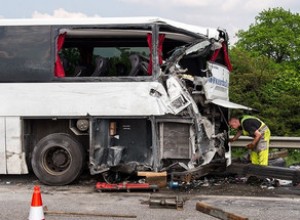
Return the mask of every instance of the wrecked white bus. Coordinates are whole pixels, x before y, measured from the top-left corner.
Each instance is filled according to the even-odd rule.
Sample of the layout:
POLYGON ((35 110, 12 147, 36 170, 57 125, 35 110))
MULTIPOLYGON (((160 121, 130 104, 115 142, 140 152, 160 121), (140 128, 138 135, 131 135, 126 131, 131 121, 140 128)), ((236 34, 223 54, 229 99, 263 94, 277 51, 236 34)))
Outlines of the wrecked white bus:
POLYGON ((230 147, 228 143, 228 108, 247 108, 229 101, 228 94, 230 63, 227 52, 228 34, 223 30, 196 27, 158 18, 98 18, 81 20, 0 20, 0 174, 26 174, 32 169, 41 182, 51 185, 62 185, 72 183, 86 166, 92 174, 99 174, 115 176, 119 173, 129 175, 139 171, 197 172, 198 168, 211 163, 230 164, 230 147))

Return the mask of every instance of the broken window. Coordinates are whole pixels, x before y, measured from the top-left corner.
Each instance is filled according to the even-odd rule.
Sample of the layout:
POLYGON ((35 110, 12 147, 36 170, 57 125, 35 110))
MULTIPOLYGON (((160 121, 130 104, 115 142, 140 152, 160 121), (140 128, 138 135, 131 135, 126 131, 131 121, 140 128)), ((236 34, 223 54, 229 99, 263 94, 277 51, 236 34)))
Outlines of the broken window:
POLYGON ((100 30, 88 29, 86 30, 67 30, 65 41, 60 55, 67 77, 104 77, 127 76, 148 76, 147 72, 151 54, 147 41, 147 35, 148 31, 124 30, 100 30))

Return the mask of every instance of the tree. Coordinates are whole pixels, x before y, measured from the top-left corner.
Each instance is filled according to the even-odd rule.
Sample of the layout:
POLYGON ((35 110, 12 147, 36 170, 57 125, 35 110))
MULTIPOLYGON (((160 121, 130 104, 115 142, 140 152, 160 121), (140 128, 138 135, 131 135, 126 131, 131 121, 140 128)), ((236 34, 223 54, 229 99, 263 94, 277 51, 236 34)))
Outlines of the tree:
MULTIPOLYGON (((287 64, 284 65, 275 63, 273 60, 261 55, 259 56, 255 56, 249 52, 236 48, 232 48, 230 52, 233 69, 230 81, 230 99, 235 102, 249 106, 259 110, 258 117, 264 120, 271 129, 273 135, 284 136, 300 136, 300 103, 299 99, 300 93, 300 77, 299 73, 287 64)), ((234 114, 242 113, 235 110, 234 114)))
POLYGON ((238 48, 232 48, 230 51, 231 61, 233 66, 233 70, 230 76, 230 99, 238 103, 249 106, 258 110, 263 114, 265 109, 266 104, 263 90, 266 84, 274 80, 277 74, 275 69, 275 65, 273 61, 264 56, 253 56, 247 51, 242 50, 238 48))
POLYGON ((293 14, 292 12, 284 10, 283 8, 274 8, 260 12, 258 16, 257 15, 255 19, 255 23, 250 25, 249 29, 246 31, 240 30, 238 34, 239 40, 236 46, 251 52, 260 55, 264 55, 272 59, 277 63, 288 62, 293 63, 295 67, 300 66, 300 15, 297 13, 293 14))

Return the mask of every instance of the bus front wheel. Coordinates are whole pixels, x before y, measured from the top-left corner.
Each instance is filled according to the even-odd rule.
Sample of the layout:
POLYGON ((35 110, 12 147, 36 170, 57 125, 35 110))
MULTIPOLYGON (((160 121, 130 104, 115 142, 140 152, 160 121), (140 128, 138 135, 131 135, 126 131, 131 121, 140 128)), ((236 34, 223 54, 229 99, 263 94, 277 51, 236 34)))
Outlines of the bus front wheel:
POLYGON ((35 174, 42 183, 49 185, 65 185, 70 183, 74 181, 80 175, 84 165, 85 153, 80 143, 70 135, 62 133, 54 133, 46 136, 39 141, 33 150, 31 164, 32 162, 32 168, 35 174))

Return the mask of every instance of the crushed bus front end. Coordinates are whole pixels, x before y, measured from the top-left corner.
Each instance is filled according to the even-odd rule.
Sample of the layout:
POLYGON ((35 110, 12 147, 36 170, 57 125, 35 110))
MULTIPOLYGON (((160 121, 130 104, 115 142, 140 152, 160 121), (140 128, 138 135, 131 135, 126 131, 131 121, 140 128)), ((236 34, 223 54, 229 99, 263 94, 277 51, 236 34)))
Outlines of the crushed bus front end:
POLYGON ((230 103, 228 99, 229 71, 227 66, 207 59, 210 55, 225 46, 223 37, 218 41, 205 39, 177 48, 173 53, 161 66, 157 80, 144 89, 141 95, 148 95, 147 99, 155 100, 152 108, 157 110, 161 114, 135 118, 93 119, 91 123, 92 141, 90 152, 90 169, 92 174, 103 173, 104 176, 119 176, 116 174, 124 174, 131 175, 139 171, 151 171, 155 172, 166 171, 180 177, 191 173, 196 177, 202 176, 213 170, 222 169, 231 163, 231 151, 228 141, 228 106, 213 104, 213 100, 221 100, 226 103, 230 103), (194 64, 195 60, 205 59, 206 67, 199 70, 200 74, 192 74, 189 70, 189 65, 194 64), (209 168, 202 170, 205 166, 209 168))

